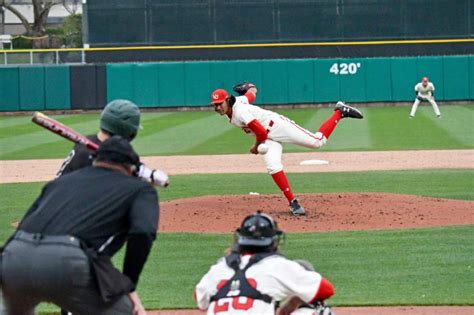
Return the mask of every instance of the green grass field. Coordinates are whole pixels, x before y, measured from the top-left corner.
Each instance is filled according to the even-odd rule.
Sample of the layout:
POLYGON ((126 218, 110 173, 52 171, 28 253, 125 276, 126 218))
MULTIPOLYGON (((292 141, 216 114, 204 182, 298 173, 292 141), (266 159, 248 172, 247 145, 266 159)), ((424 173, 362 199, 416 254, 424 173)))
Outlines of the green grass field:
MULTIPOLYGON (((346 119, 341 122, 322 151, 345 151, 433 149, 462 149, 474 147, 474 106, 443 106, 443 119, 436 119, 430 107, 421 107, 413 120, 408 119, 409 107, 362 108, 366 117, 362 120, 346 119)), ((142 155, 181 155, 247 153, 253 140, 239 129, 235 128, 223 118, 212 112, 163 112, 159 113, 144 113, 142 120, 143 129, 133 144, 137 151, 142 155)), ((70 143, 30 122, 30 116, 0 117, 0 159, 6 160, 15 159, 61 158, 66 156, 71 147, 70 143)), ((302 126, 313 131, 331 114, 332 109, 309 109, 278 109, 277 111, 293 119, 302 126)), ((84 134, 92 134, 98 131, 98 114, 52 116, 58 120, 84 134)), ((299 152, 310 150, 292 145, 287 145, 284 152, 299 152)))
MULTIPOLYGON (((289 234, 282 248, 284 253, 291 258, 305 258, 311 261, 321 273, 334 282, 338 293, 330 302, 335 305, 474 305, 474 242, 474 226, 459 226, 422 229, 289 234)), ((443 119, 436 119, 430 107, 420 107, 415 120, 408 120, 409 107, 362 108, 367 118, 361 121, 351 120, 343 121, 330 139, 325 151, 436 149, 474 149, 474 106, 442 106, 443 119)), ((188 234, 175 233, 159 235, 141 278, 139 293, 147 308, 194 308, 192 294, 194 285, 230 244, 232 236, 228 234, 188 234)), ((142 123, 144 128, 133 144, 141 155, 151 155, 246 153, 253 140, 215 114, 207 112, 144 113, 142 123)), ((346 192, 388 192, 467 200, 474 200, 474 169, 462 170, 434 170, 305 174, 288 174, 294 190, 301 193, 346 192)), ((72 145, 29 122, 29 117, 0 117, 0 159, 64 158, 72 145)), ((262 193, 279 193, 270 178, 261 174, 204 174, 172 177, 173 186, 166 190, 159 189, 161 200, 216 194, 249 194, 248 182, 253 184, 252 190, 262 193)), ((13 231, 11 222, 19 220, 40 191, 42 183, 0 184, 0 245, 13 231)), ((331 109, 303 109, 299 110, 278 110, 313 131, 330 113, 331 109)), ((61 121, 86 134, 97 131, 98 114, 54 116, 61 121)), ((294 146, 286 146, 286 152, 307 151, 294 146)), ((54 307, 42 305, 41 311, 55 311, 54 307)), ((122 251, 115 259, 119 266, 123 256, 122 251)))

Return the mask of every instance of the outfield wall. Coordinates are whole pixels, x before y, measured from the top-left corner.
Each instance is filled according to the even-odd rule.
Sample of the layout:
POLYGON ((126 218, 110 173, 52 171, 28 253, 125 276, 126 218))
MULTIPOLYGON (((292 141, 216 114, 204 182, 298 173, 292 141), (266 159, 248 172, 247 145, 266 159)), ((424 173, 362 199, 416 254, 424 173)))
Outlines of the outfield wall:
POLYGON ((0 111, 72 109, 100 109, 110 100, 120 98, 130 99, 142 107, 167 107, 200 106, 208 104, 210 91, 219 87, 230 90, 233 83, 248 79, 260 88, 256 104, 299 104, 333 102, 339 100, 351 102, 381 102, 410 101, 414 99, 414 86, 422 76, 428 76, 436 87, 435 98, 442 101, 474 99, 474 55, 461 56, 369 58, 349 59, 292 59, 270 60, 198 61, 152 63, 58 66, 22 66, 0 67, 0 111))

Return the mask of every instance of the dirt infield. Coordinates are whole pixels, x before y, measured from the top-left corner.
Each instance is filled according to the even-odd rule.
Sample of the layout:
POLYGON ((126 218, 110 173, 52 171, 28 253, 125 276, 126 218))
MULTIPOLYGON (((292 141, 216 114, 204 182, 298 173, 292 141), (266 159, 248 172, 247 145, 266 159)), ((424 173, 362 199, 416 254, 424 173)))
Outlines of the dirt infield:
MULTIPOLYGON (((388 151, 366 152, 328 152, 290 153, 284 154, 283 158, 286 172, 304 173, 317 172, 371 171, 382 170, 440 169, 465 169, 474 168, 474 150, 421 150, 417 151, 388 151), (316 160, 328 161, 327 165, 299 165, 303 160, 316 160)), ((181 156, 145 157, 141 160, 150 167, 163 169, 171 175, 220 173, 267 173, 262 157, 249 154, 239 155, 181 156)), ((0 183, 6 183, 48 181, 53 178, 64 160, 58 159, 47 160, 0 161, 0 183)))
POLYGON ((277 221, 281 229, 287 232, 318 232, 350 230, 392 229, 455 225, 474 224, 474 202, 466 201, 406 195, 379 193, 333 193, 329 194, 304 194, 300 195, 301 204, 305 206, 308 215, 299 217, 292 217, 287 210, 287 201, 279 195, 217 196, 209 196, 166 201, 161 203, 160 220, 160 232, 220 232, 225 233, 232 232, 238 227, 244 216, 253 213, 257 210, 261 210, 272 215, 277 221))

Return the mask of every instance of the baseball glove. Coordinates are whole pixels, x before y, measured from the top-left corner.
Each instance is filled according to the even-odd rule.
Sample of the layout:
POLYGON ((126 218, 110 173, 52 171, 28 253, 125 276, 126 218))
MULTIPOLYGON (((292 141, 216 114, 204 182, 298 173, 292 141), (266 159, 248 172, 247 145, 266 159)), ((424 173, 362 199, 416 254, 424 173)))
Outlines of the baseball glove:
POLYGON ((233 90, 240 95, 244 95, 250 88, 256 88, 254 84, 253 84, 249 82, 245 81, 241 83, 239 83, 233 86, 233 90))

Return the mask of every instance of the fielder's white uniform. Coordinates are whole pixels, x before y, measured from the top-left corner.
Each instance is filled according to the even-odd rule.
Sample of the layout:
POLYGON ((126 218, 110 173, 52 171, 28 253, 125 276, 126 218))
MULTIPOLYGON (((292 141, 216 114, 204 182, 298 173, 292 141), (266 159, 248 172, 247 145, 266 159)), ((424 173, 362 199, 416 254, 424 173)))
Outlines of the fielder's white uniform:
POLYGON ((269 175, 277 173, 283 169, 282 160, 282 147, 281 143, 291 143, 305 147, 314 149, 322 147, 327 141, 326 137, 320 132, 313 133, 305 129, 298 125, 293 121, 286 117, 271 111, 249 104, 247 97, 243 96, 238 96, 232 108, 232 116, 230 119, 230 123, 242 129, 248 134, 254 134, 246 125, 256 118, 268 132, 267 139, 263 142, 268 148, 268 152, 263 155, 269 175))
MULTIPOLYGON (((293 296, 297 296, 302 300, 309 303, 315 298, 322 280, 322 276, 317 272, 305 270, 301 265, 294 261, 278 255, 274 255, 263 259, 250 267, 246 272, 246 277, 249 281, 255 281, 257 290, 272 297, 274 301, 281 301, 293 296)), ((254 300, 243 297, 225 298, 211 303, 210 298, 216 294, 218 290, 217 288, 221 281, 231 279, 234 274, 234 270, 227 265, 223 257, 216 264, 212 266, 197 285, 195 292, 195 296, 198 307, 202 310, 207 310, 207 314, 230 315, 230 314, 241 315, 271 315, 275 314, 275 303, 267 303, 261 300, 254 300)), ((241 257, 240 269, 242 269, 246 266, 252 255, 245 255, 241 257)))
MULTIPOLYGON (((439 118, 441 115, 440 111, 433 97, 433 93, 435 90, 433 83, 429 82, 428 83, 426 87, 425 88, 421 82, 417 84, 416 84, 414 89, 417 93, 417 96, 426 100, 431 104, 435 113, 439 118)), ((417 98, 413 104, 410 114, 411 117, 414 117, 418 107, 421 101, 417 98)))

